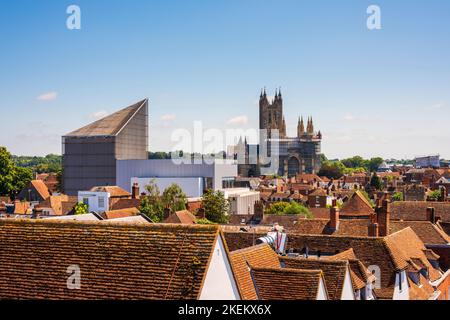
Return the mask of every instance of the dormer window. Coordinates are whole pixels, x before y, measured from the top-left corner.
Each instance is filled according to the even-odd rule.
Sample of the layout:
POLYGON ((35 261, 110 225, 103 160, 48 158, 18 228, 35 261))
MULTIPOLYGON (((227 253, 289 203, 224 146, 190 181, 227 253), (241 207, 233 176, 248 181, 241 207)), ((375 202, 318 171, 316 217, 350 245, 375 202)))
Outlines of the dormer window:
POLYGON ((417 285, 420 285, 420 274, 417 272, 408 272, 408 275, 411 280, 417 285))

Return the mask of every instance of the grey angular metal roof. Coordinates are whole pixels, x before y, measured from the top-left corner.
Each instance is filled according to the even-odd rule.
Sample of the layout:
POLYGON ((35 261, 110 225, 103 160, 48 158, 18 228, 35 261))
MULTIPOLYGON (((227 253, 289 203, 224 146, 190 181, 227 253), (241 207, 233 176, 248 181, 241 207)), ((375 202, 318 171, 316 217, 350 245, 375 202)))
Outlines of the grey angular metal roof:
POLYGON ((65 135, 66 137, 101 136, 114 136, 118 134, 122 129, 133 117, 143 106, 147 103, 148 99, 144 99, 134 104, 116 112, 106 117, 96 121, 90 124, 65 135))

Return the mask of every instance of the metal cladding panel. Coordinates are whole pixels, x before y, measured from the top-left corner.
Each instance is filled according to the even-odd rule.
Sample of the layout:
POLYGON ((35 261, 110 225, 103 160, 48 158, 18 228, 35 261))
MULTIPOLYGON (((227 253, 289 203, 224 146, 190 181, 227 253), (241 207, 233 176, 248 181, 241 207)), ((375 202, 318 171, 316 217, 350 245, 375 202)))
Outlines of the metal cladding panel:
POLYGON ((222 182, 222 177, 233 177, 237 176, 237 165, 197 164, 177 164, 170 160, 117 160, 117 185, 126 190, 130 191, 130 182, 133 177, 141 178, 156 177, 166 178, 187 177, 194 177, 213 178, 213 187, 220 190, 222 182))

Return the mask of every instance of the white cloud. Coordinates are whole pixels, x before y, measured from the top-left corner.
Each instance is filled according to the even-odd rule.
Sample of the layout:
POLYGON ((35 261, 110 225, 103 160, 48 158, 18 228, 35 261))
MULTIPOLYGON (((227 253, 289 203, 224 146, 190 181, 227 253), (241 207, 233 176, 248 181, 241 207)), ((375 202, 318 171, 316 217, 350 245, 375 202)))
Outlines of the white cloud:
POLYGON ((58 93, 54 91, 50 92, 44 93, 40 95, 36 98, 36 99, 40 101, 51 101, 56 100, 58 93))
POLYGON ((237 116, 228 120, 227 123, 229 125, 246 125, 248 122, 248 117, 244 115, 240 115, 242 116, 237 116))
POLYGON ((161 120, 164 121, 168 122, 170 121, 174 121, 176 118, 177 117, 173 114, 168 114, 161 116, 161 120))
POLYGON ((89 116, 91 118, 89 119, 97 120, 101 119, 109 115, 109 113, 105 110, 101 110, 99 111, 98 111, 94 113, 89 116))
POLYGON ((443 102, 439 102, 441 103, 437 103, 431 106, 432 109, 442 109, 448 106, 447 105, 447 104, 443 102))
POLYGON ((346 114, 343 118, 343 120, 347 121, 351 121, 355 120, 355 116, 351 114, 346 114))

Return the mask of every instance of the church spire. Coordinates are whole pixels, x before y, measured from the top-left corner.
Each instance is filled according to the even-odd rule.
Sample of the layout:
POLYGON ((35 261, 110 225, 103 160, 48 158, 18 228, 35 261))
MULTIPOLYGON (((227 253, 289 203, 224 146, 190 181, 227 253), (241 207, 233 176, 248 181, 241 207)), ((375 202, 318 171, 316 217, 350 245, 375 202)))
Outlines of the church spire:
POLYGON ((298 121, 297 130, 297 136, 299 137, 305 133, 305 130, 303 117, 299 117, 298 121))

